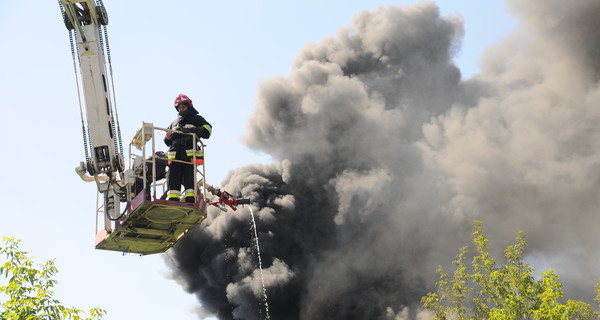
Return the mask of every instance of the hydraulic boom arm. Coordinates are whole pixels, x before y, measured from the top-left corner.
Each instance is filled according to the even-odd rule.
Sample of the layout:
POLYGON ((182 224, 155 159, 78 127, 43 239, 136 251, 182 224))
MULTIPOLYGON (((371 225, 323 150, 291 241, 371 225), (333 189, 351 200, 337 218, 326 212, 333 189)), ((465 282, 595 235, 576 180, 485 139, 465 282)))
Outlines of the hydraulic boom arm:
POLYGON ((106 72, 106 60, 101 40, 100 27, 108 23, 106 12, 103 6, 98 6, 90 0, 61 0, 66 27, 75 33, 79 66, 84 95, 87 124, 91 145, 91 159, 88 159, 87 168, 91 175, 102 173, 108 174, 115 171, 123 171, 122 157, 117 156, 116 146, 117 144, 113 112, 106 72))
POLYGON ((86 172, 96 181, 99 192, 104 193, 105 209, 108 215, 115 219, 119 214, 119 202, 124 194, 122 188, 117 182, 118 173, 122 173, 124 169, 124 163, 118 125, 118 117, 115 125, 116 108, 113 107, 111 89, 107 76, 105 48, 108 53, 108 40, 106 36, 107 14, 101 0, 59 0, 62 15, 70 36, 75 71, 79 90, 81 84, 85 106, 85 122, 82 115, 82 126, 86 159, 77 170, 81 177, 86 172), (72 43, 75 37, 76 46, 72 43))

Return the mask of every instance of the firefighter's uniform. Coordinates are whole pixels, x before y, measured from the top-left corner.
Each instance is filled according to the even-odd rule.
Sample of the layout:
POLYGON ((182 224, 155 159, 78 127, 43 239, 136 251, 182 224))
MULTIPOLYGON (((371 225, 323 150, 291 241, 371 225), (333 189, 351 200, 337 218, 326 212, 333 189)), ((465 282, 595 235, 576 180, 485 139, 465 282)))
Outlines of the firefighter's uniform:
MULTIPOLYGON (((194 152, 193 138, 192 135, 173 133, 169 138, 165 137, 165 144, 169 146, 168 155, 169 163, 168 186, 167 199, 174 201, 180 201, 181 193, 181 185, 185 186, 183 196, 186 202, 195 202, 194 185, 194 175, 195 175, 193 163, 195 151, 196 164, 200 165, 203 164, 204 159, 203 150, 197 144, 194 152), (172 160, 179 160, 187 163, 184 163, 172 160)), ((168 128, 186 133, 195 133, 197 142, 200 138, 208 139, 211 135, 212 127, 198 112, 193 106, 192 102, 185 94, 180 94, 175 100, 175 107, 179 112, 179 115, 168 128), (189 107, 183 112, 179 110, 181 105, 186 105, 189 107)))

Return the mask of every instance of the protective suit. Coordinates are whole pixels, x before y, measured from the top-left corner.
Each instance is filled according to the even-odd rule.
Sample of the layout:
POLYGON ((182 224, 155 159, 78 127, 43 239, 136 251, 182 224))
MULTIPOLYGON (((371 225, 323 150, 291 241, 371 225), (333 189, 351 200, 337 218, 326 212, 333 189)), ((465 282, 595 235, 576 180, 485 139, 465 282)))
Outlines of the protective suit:
MULTIPOLYGON (((195 152, 195 158, 198 165, 203 164, 204 159, 203 151, 198 143, 194 152, 193 135, 168 132, 163 142, 169 147, 168 153, 169 163, 168 186, 167 199, 174 201, 180 201, 181 196, 181 186, 183 183, 185 201, 191 203, 195 202, 194 186, 194 167, 192 164, 195 152), (185 163, 179 162, 174 160, 184 161, 185 163)), ((196 142, 201 138, 208 139, 212 131, 212 127, 198 112, 193 106, 192 101, 185 94, 180 94, 175 100, 175 108, 179 114, 177 118, 171 123, 168 128, 186 133, 192 133, 196 135, 196 142)))

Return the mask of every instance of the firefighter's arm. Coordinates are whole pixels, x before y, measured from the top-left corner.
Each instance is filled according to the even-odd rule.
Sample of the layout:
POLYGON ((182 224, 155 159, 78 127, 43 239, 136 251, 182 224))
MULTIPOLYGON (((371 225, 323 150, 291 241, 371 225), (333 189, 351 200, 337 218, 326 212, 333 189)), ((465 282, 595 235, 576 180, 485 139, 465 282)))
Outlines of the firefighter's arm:
MULTIPOLYGON (((173 143, 173 133, 172 131, 167 131, 164 139, 164 143, 168 146, 171 146, 173 143)), ((170 130, 171 130, 172 126, 173 125, 169 125, 167 129, 170 130)))
POLYGON ((198 127, 191 125, 186 125, 186 127, 182 128, 181 131, 185 133, 193 133, 200 138, 208 139, 211 135, 212 127, 207 123, 200 127, 198 127))
POLYGON ((171 138, 170 132, 168 133, 167 134, 164 139, 164 143, 168 146, 170 147, 172 145, 173 141, 171 138))

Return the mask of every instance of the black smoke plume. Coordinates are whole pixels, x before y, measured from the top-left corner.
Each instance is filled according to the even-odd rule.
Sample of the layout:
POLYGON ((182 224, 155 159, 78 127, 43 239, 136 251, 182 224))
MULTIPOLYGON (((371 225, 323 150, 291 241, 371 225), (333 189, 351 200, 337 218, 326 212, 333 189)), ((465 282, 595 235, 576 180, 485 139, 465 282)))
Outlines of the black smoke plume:
MULTIPOLYGON (((554 267, 568 291, 583 299, 592 298, 592 281, 599 274, 600 176, 600 92, 598 88, 600 65, 600 2, 596 0, 550 1, 512 0, 506 5, 521 21, 509 38, 488 50, 483 57, 480 74, 465 80, 452 60, 462 43, 463 27, 460 17, 441 17, 435 4, 425 3, 403 8, 385 7, 358 13, 350 27, 299 52, 289 76, 271 79, 260 85, 256 110, 249 123, 246 141, 250 147, 269 153, 277 162, 270 165, 254 164, 231 171, 222 188, 251 198, 256 217, 271 319, 427 319, 427 314, 418 311, 420 296, 433 289, 436 265, 449 263, 460 247, 469 243, 471 220, 482 220, 489 236, 502 246, 513 241, 516 230, 524 230, 528 238, 528 260, 537 268, 554 267)), ((220 319, 264 319, 266 315, 248 207, 234 214, 211 211, 205 227, 195 230, 169 252, 176 280, 200 299, 200 315, 215 315, 220 319)))

